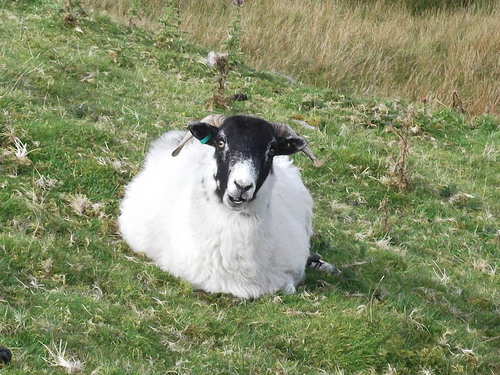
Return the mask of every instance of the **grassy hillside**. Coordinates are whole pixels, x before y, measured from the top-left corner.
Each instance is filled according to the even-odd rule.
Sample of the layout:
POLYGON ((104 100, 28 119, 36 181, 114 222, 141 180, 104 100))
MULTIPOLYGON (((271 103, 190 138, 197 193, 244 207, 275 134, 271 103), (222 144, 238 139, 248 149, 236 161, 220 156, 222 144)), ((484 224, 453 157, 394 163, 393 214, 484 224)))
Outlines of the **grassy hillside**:
POLYGON ((340 277, 310 273, 296 295, 274 295, 251 301, 194 292, 186 283, 160 271, 146 259, 132 253, 120 239, 116 228, 119 200, 126 184, 138 171, 150 141, 168 129, 177 128, 218 110, 207 105, 216 91, 213 71, 201 62, 208 51, 182 42, 166 45, 152 32, 116 24, 99 14, 77 15, 73 21, 60 12, 61 2, 42 0, 23 2, 0 0, 0 345, 12 349, 12 364, 1 368, 2 375, 79 373, 86 374, 250 373, 265 374, 494 374, 500 371, 499 219, 500 153, 499 120, 491 116, 466 117, 449 109, 433 110, 387 99, 361 100, 339 92, 291 83, 283 77, 240 66, 229 73, 227 94, 246 93, 250 100, 232 103, 223 113, 254 113, 273 121, 287 122, 308 139, 313 150, 326 164, 317 169, 301 154, 294 159, 315 199, 313 248, 342 270, 340 277))
POLYGON ((260 69, 279 71, 304 82, 367 97, 376 96, 405 98, 415 102, 426 100, 433 106, 452 105, 452 92, 457 91, 467 111, 477 114, 485 113, 500 114, 500 60, 496 51, 500 51, 500 2, 491 0, 324 0, 284 0, 280 1, 254 0, 245 1, 241 7, 234 6, 232 1, 206 0, 165 1, 147 0, 83 0, 89 6, 104 9, 131 22, 157 28, 157 21, 164 16, 165 4, 176 4, 180 12, 181 29, 185 32, 185 37, 197 43, 221 50, 229 35, 238 36, 247 62, 260 69))

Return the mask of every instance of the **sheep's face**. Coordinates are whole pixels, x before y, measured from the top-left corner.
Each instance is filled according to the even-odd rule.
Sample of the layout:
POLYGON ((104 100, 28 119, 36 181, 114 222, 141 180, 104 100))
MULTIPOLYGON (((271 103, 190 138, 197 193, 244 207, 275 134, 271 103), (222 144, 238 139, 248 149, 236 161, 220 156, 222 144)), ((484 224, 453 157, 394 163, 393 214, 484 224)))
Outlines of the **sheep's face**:
POLYGON ((306 141, 299 137, 277 137, 271 124, 261 119, 245 116, 234 116, 226 119, 220 128, 203 123, 190 124, 189 128, 194 137, 202 142, 215 148, 215 156, 217 167, 215 178, 217 188, 216 192, 224 205, 233 210, 244 210, 250 202, 255 199, 259 190, 272 170, 273 157, 277 155, 288 155, 298 152, 306 146, 306 141))

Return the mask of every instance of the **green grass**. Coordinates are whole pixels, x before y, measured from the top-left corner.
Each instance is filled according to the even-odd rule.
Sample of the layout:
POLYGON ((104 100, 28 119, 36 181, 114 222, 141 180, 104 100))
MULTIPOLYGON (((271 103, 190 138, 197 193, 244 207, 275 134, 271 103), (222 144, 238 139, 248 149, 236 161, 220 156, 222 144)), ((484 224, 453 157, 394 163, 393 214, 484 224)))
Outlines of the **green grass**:
POLYGON ((76 28, 65 26, 58 11, 61 4, 46 0, 26 2, 0 1, 0 144, 0 344, 13 350, 13 362, 0 370, 4 374, 64 374, 72 367, 82 374, 252 373, 335 374, 493 374, 500 371, 499 221, 500 137, 498 118, 485 116, 469 118, 445 108, 436 112, 395 100, 349 98, 338 92, 288 83, 284 78, 242 66, 229 74, 230 93, 245 92, 250 100, 233 104, 225 113, 256 113, 269 120, 288 122, 309 139, 310 147, 326 165, 315 169, 303 155, 294 157, 315 200, 313 249, 344 271, 340 277, 310 273, 296 295, 272 295, 253 301, 195 292, 184 282, 165 273, 128 249, 117 234, 116 219, 123 188, 139 169, 150 141, 168 129, 179 128, 214 111, 205 105, 216 89, 212 72, 199 61, 208 51, 184 43, 181 50, 154 47, 154 33, 117 24, 97 14, 77 18, 76 28), (391 183, 387 165, 398 153, 398 137, 391 131, 410 110, 414 112, 408 171, 412 189, 399 192, 391 183), (315 129, 303 129, 291 117, 307 120, 315 129), (378 209, 385 198, 387 209, 378 209))

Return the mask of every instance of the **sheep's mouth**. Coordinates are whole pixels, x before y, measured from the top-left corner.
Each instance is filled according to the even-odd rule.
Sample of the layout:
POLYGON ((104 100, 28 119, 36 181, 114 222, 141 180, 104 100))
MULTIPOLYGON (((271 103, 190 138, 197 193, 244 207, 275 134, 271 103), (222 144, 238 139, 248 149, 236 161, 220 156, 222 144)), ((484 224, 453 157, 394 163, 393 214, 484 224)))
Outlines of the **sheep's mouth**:
POLYGON ((229 196, 229 201, 235 206, 239 206, 246 202, 248 201, 246 200, 241 197, 235 198, 231 196, 229 196))

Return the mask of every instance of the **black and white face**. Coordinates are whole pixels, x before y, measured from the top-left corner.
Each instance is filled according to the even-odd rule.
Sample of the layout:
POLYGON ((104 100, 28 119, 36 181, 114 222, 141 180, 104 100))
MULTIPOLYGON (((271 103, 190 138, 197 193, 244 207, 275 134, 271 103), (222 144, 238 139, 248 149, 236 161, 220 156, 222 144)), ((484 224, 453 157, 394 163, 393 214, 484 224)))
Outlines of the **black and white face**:
POLYGON ((306 141, 299 137, 277 137, 271 124, 262 119, 245 116, 234 116, 226 119, 220 128, 203 123, 190 124, 189 128, 194 137, 202 142, 215 148, 215 156, 217 167, 215 178, 217 188, 216 193, 227 208, 234 210, 243 210, 247 204, 256 198, 259 190, 272 170, 273 156, 278 155, 286 155, 295 153, 305 147, 306 141))

